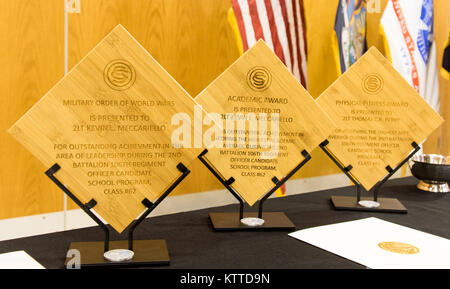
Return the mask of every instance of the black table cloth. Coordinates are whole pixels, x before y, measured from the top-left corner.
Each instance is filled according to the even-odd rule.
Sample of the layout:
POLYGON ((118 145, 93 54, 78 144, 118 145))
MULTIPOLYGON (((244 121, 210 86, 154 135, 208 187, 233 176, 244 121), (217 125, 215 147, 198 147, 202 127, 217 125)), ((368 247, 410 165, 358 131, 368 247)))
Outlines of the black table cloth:
MULTIPOLYGON (((278 231, 238 232, 213 232, 208 216, 208 212, 238 211, 238 204, 221 207, 148 218, 135 230, 135 239, 166 239, 171 259, 170 266, 160 268, 195 269, 275 269, 326 268, 366 268, 361 265, 287 236, 289 232, 278 231)), ((408 208, 408 214, 396 214, 347 211, 337 211, 333 209, 330 200, 330 195, 355 195, 355 187, 339 188, 268 200, 264 206, 265 211, 284 211, 296 226, 298 230, 323 225, 360 219, 373 216, 388 221, 446 238, 450 238, 450 194, 438 194, 419 191, 415 186, 419 181, 411 177, 389 181, 381 191, 381 197, 396 197, 408 208)), ((46 268, 64 268, 65 255, 71 242, 78 241, 103 241, 103 231, 98 226, 0 242, 0 254, 23 249, 46 268)), ((126 239, 126 234, 118 235, 112 229, 111 240, 126 239)))

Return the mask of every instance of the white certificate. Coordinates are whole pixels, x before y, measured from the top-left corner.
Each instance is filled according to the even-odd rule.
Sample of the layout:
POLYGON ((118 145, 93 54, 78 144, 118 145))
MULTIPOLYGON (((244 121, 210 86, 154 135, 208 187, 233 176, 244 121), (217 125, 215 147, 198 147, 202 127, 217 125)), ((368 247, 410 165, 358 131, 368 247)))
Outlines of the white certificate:
POLYGON ((17 251, 13 252, 1 254, 0 255, 0 269, 45 269, 45 268, 24 251, 17 251))
POLYGON ((372 217, 359 220, 323 226, 301 230, 289 234, 290 236, 330 252, 370 268, 379 269, 386 269, 433 268, 450 268, 450 240, 372 217))

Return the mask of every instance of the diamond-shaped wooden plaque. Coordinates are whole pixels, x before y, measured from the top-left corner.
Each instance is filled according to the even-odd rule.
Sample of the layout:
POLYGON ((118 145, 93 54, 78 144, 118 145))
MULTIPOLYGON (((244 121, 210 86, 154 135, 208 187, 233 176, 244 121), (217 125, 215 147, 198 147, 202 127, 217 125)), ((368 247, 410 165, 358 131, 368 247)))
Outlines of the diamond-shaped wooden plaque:
POLYGON ((245 125, 246 147, 226 148, 209 148, 205 157, 226 180, 233 176, 235 182, 231 185, 247 203, 252 205, 274 187, 273 176, 280 180, 304 160, 303 149, 309 153, 323 141, 336 128, 332 122, 309 94, 265 43, 261 39, 194 99, 209 113, 216 113, 222 116, 224 130, 230 130, 226 123, 226 114, 234 114, 234 124, 236 131, 235 144, 239 137, 243 137, 244 130, 237 130, 237 121, 239 112, 248 120, 252 119, 248 115, 252 113, 258 118, 259 123, 255 129, 260 133, 267 127, 270 135, 272 131, 271 123, 267 118, 267 125, 260 124, 265 114, 270 117, 274 113, 279 113, 279 148, 278 155, 270 159, 261 158, 260 152, 270 152, 270 148, 262 148, 258 142, 258 147, 249 147, 250 121, 245 125))
POLYGON ((387 167, 395 168, 413 149, 412 142, 419 144, 424 140, 437 128, 442 124, 443 120, 403 78, 393 67, 390 63, 376 48, 372 47, 318 98, 317 103, 324 109, 337 125, 337 129, 329 138, 328 151, 333 154, 344 167, 352 166, 350 173, 368 190, 388 174, 387 167))
POLYGON ((194 101, 188 94, 120 24, 105 38, 34 106, 10 128, 9 132, 35 156, 49 168, 57 162, 62 168, 56 175, 82 202, 87 203, 93 198, 98 202, 93 209, 116 230, 122 232, 145 208, 141 202, 146 198, 154 202, 181 174, 176 167, 181 161, 186 166, 199 154, 199 149, 188 149, 174 148, 171 141, 171 134, 177 128, 171 125, 171 117, 180 111, 193 119, 194 101))

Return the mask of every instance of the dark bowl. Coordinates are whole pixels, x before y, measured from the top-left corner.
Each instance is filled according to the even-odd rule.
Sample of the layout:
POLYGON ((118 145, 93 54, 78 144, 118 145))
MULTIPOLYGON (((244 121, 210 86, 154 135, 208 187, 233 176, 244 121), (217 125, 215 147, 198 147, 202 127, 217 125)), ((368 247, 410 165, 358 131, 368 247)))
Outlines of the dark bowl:
POLYGON ((450 182, 450 157, 446 157, 441 155, 431 154, 424 154, 420 155, 415 155, 411 160, 412 165, 411 169, 411 173, 418 179, 423 181, 444 182, 450 182))

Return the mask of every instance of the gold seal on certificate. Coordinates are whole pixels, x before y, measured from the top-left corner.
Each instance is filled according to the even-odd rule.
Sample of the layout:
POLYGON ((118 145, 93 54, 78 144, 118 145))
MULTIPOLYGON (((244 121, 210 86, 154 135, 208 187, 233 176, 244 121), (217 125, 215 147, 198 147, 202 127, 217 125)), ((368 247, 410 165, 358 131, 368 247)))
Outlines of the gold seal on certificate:
POLYGON ((84 205, 92 199, 96 200, 95 211, 111 225, 116 231, 121 232, 146 208, 142 202, 146 198, 153 203, 181 174, 177 167, 180 162, 187 165, 197 157, 200 149, 175 147, 171 137, 175 127, 171 125, 172 117, 180 112, 189 117, 193 117, 194 101, 186 92, 120 24, 104 39, 36 104, 10 128, 9 132, 33 154, 48 167, 57 163, 61 168, 57 173, 58 178, 84 205))
POLYGON ((418 254, 420 251, 417 247, 406 243, 398 242, 382 242, 377 245, 382 249, 393 253, 410 255, 414 254, 418 254))
POLYGON ((388 173, 387 168, 394 168, 405 159, 412 150, 412 143, 420 144, 436 129, 444 122, 441 116, 430 107, 426 102, 403 78, 375 47, 370 49, 318 98, 317 103, 323 108, 336 124, 337 128, 328 139, 327 150, 345 167, 351 166, 351 175, 368 191, 388 173))
POLYGON ((304 151, 310 152, 320 144, 335 128, 334 124, 306 90, 295 78, 264 41, 260 40, 206 88, 195 99, 213 118, 223 129, 222 141, 207 150, 206 158, 225 179, 233 178, 232 188, 251 206, 258 201, 274 187, 273 179, 283 180, 305 157, 304 151))

